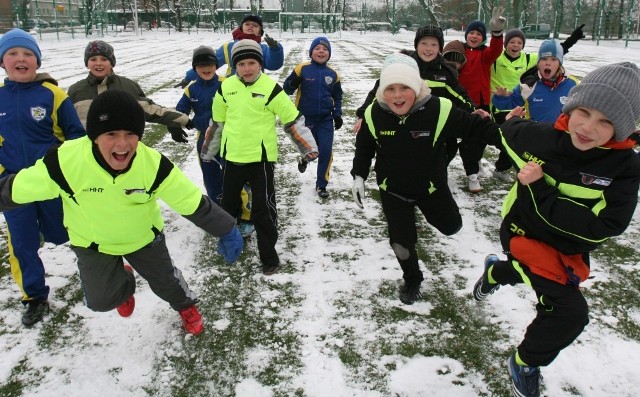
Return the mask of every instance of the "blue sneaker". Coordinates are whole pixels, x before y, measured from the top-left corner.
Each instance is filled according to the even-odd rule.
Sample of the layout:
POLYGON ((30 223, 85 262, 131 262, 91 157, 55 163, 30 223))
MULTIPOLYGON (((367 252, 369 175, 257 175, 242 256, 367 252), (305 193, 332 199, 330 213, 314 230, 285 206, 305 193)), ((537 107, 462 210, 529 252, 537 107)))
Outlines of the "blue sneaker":
POLYGON ((242 221, 238 223, 238 228, 243 238, 248 238, 253 233, 255 229, 253 223, 245 221, 242 221))
POLYGON ((485 300, 488 296, 492 294, 500 288, 500 284, 490 284, 488 278, 488 269, 493 265, 498 262, 499 262, 499 258, 494 254, 490 254, 485 257, 484 264, 484 271, 482 275, 475 285, 473 291, 473 296, 477 301, 481 301, 485 300))
POLYGON ((540 385, 542 378, 539 367, 534 367, 519 365, 516 362, 514 353, 509 359, 507 363, 508 367, 508 370, 512 380, 512 388, 513 396, 518 397, 540 397, 540 385))

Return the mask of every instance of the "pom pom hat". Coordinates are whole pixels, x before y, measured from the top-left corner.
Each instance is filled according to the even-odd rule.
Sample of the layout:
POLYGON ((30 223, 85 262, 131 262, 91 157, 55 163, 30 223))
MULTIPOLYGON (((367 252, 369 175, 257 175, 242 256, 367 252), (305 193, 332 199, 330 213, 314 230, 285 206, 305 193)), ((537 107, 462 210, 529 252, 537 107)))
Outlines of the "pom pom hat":
POLYGON ((32 36, 21 29, 15 28, 4 34, 0 39, 0 62, 8 50, 18 47, 27 49, 33 52, 37 59, 37 64, 39 68, 41 65, 41 59, 42 57, 41 52, 36 40, 32 36))
POLYGON ((636 123, 640 116, 640 73, 635 63, 623 62, 600 67, 589 73, 582 79, 581 83, 571 89, 567 100, 561 112, 568 114, 576 108, 582 107, 595 109, 603 113, 612 122, 615 131, 614 140, 621 142, 625 140, 638 129, 636 123))
POLYGON ((144 111, 136 99, 130 94, 124 91, 110 89, 98 95, 96 99, 92 101, 88 111, 86 127, 88 137, 93 141, 100 135, 108 132, 122 130, 133 132, 141 139, 145 128, 145 118, 144 111))
POLYGON ((418 65, 412 57, 399 53, 395 53, 385 58, 380 77, 380 82, 376 97, 381 98, 384 91, 389 85, 396 84, 401 84, 410 87, 415 93, 417 97, 419 95, 423 84, 423 80, 420 76, 418 65))

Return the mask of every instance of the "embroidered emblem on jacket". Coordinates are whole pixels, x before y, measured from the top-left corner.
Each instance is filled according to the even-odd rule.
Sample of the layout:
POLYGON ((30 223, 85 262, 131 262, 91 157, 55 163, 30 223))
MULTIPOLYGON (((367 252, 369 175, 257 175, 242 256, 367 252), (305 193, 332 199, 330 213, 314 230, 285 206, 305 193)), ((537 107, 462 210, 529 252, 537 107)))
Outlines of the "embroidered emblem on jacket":
POLYGON ((585 185, 592 185, 609 186, 612 182, 613 181, 609 178, 601 177, 580 172, 581 178, 581 182, 585 185))
POLYGON ((524 152, 522 158, 527 161, 531 161, 536 163, 542 166, 543 164, 544 166, 545 162, 528 152, 524 152))
POLYGON ((146 195, 146 189, 144 188, 134 188, 130 189, 124 189, 125 196, 126 195, 130 195, 134 193, 145 193, 146 195))
POLYGON ((385 136, 394 136, 395 134, 395 130, 381 130, 380 133, 380 135, 385 136))
POLYGON ((333 77, 329 76, 325 76, 324 78, 325 82, 327 85, 331 85, 333 82, 333 77))
POLYGON ((37 121, 40 121, 44 119, 46 115, 46 109, 43 107, 31 107, 30 109, 32 118, 37 121))
POLYGON ((256 93, 252 92, 252 98, 264 98, 265 96, 265 95, 260 93, 256 93))
POLYGON ((410 133, 412 137, 412 138, 416 139, 422 137, 426 137, 430 136, 431 132, 429 131, 411 131, 410 133))

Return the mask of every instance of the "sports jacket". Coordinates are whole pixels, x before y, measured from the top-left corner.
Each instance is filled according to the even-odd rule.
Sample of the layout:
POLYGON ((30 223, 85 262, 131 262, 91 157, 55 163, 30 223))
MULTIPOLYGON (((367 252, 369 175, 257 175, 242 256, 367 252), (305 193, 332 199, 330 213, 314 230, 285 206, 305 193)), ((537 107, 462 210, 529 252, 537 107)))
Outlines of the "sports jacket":
POLYGON ((342 116, 342 91, 340 79, 336 71, 326 64, 319 64, 312 60, 297 65, 288 77, 284 80, 283 87, 284 91, 289 95, 293 94, 297 90, 295 103, 301 113, 307 118, 321 119, 342 116), (300 85, 293 86, 291 81, 296 75, 302 79, 300 85))

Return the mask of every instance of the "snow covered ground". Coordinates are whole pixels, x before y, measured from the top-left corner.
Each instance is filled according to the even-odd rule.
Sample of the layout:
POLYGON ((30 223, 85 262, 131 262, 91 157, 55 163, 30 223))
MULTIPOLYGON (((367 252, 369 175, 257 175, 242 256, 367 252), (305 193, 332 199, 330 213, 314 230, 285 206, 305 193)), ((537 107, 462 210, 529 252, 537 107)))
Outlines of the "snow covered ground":
MULTIPOLYGON (((285 138, 281 143, 281 159, 276 172, 280 230, 279 251, 284 265, 280 274, 264 278, 258 270, 255 241, 250 241, 239 263, 229 267, 215 253, 215 240, 166 208, 168 244, 176 265, 199 296, 207 330, 197 337, 185 336, 176 313, 151 292, 139 276, 134 316, 124 320, 115 313, 94 313, 83 306, 74 257, 67 246, 45 245, 41 250, 51 291, 52 315, 32 329, 22 328, 20 294, 4 264, 0 279, 0 395, 13 396, 269 396, 507 396, 508 382, 504 361, 517 345, 534 313, 535 295, 525 287, 504 287, 484 304, 475 303, 469 293, 481 273, 484 255, 498 251, 499 206, 509 186, 490 179, 491 159, 483 161, 485 192, 474 196, 466 191, 464 173, 458 158, 451 165, 450 184, 464 217, 464 228, 453 237, 443 237, 422 221, 425 231, 420 233, 420 254, 425 275, 424 300, 412 306, 401 305, 396 296, 402 273, 387 242, 385 224, 370 179, 364 211, 352 204, 350 168, 355 136, 349 131, 355 120, 354 112, 373 85, 384 55, 413 46, 413 34, 353 33, 330 34, 333 50, 330 63, 341 75, 344 92, 345 127, 336 132, 330 198, 323 202, 314 192, 315 165, 304 174, 297 173, 294 150, 285 138)), ((640 304, 638 300, 640 255, 636 250, 640 229, 638 212, 626 234, 609 243, 593 261, 592 278, 583 285, 591 305, 591 321, 583 334, 544 370, 544 396, 639 396, 636 359, 640 354, 640 304)), ((149 97, 166 106, 175 106, 182 91, 173 87, 191 65, 191 51, 200 44, 219 46, 231 35, 173 32, 116 33, 103 37, 115 47, 116 73, 138 81, 149 97)), ((86 76, 82 53, 89 39, 82 37, 57 39, 54 33, 39 41, 43 52, 43 71, 50 73, 64 89, 86 76)), ((604 42, 581 41, 564 57, 567 72, 580 77, 600 65, 625 60, 640 63, 640 43, 604 42)), ((174 144, 168 134, 153 144, 176 162, 198 185, 202 182, 192 133, 189 145, 174 144)), ((306 60, 312 36, 273 33, 286 50, 285 68, 269 74, 281 83, 296 63, 306 60)), ((527 40, 526 51, 536 52, 540 40, 527 40)), ((463 37, 460 32, 448 32, 447 41, 463 37)), ((149 138, 164 128, 147 128, 149 138)))

